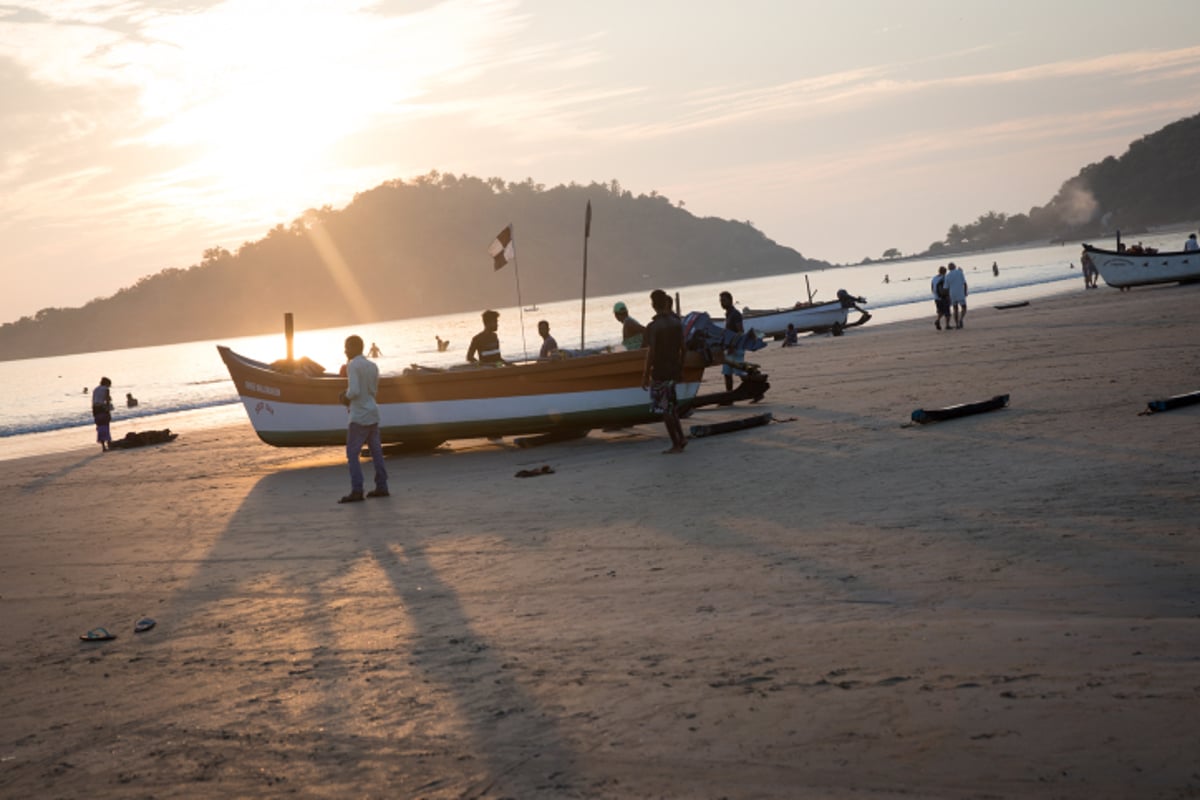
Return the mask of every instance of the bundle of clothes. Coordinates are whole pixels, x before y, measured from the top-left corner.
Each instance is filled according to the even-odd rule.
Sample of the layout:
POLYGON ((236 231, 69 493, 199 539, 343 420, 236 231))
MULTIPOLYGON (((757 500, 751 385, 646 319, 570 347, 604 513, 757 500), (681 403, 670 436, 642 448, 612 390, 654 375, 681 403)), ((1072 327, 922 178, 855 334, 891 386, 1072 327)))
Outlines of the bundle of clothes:
POLYGON ((712 364, 712 349, 718 349, 724 352, 735 352, 740 351, 751 352, 767 347, 767 343, 751 329, 741 333, 730 331, 714 322, 707 312, 690 312, 683 318, 684 338, 687 349, 699 352, 705 357, 706 364, 712 364))
POLYGON ((123 439, 119 439, 109 443, 109 449, 126 449, 167 442, 174 440, 178 434, 173 433, 168 429, 139 432, 128 432, 123 439))

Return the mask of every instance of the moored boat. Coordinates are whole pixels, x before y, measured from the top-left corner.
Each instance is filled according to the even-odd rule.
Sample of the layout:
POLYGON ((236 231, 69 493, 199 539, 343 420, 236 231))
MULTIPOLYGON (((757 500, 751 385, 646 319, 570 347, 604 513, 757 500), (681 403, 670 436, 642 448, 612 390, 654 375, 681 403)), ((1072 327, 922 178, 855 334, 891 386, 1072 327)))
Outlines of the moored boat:
POLYGON ((1141 252, 1131 249, 1114 251, 1083 244, 1084 256, 1088 257, 1108 286, 1120 288, 1158 284, 1200 281, 1200 251, 1141 252))
POLYGON ((863 324, 870 318, 870 314, 854 306, 847 307, 840 299, 822 303, 810 303, 798 302, 792 308, 760 309, 745 308, 742 312, 744 326, 765 337, 782 337, 786 332, 789 324, 793 324, 797 333, 812 332, 837 331, 863 324), (851 308, 860 312, 860 317, 853 322, 847 322, 851 308))
MULTIPOLYGON (((453 439, 579 432, 594 428, 636 425, 660 420, 650 412, 648 392, 641 387, 645 351, 620 351, 569 358, 490 367, 470 366, 449 369, 415 368, 401 375, 380 376, 377 398, 381 418, 380 431, 384 444, 401 444, 414 449, 432 448, 453 439)), ((348 383, 343 376, 284 371, 237 354, 227 347, 217 346, 259 439, 274 446, 345 445, 347 412, 338 397, 348 383)), ((683 379, 676 386, 679 403, 686 404, 697 395, 706 361, 700 352, 688 352, 683 379)))

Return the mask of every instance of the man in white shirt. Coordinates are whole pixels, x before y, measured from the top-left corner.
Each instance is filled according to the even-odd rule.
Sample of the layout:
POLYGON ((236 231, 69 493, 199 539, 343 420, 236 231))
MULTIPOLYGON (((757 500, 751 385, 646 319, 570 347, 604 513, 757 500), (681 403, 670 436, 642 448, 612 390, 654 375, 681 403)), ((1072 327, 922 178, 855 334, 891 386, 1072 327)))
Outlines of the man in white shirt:
POLYGON ((345 340, 344 351, 347 358, 347 388, 339 398, 348 409, 349 415, 346 452, 351 480, 351 493, 339 499, 339 503, 357 502, 364 500, 364 477, 360 462, 361 449, 365 443, 370 451, 374 469, 375 489, 365 495, 367 497, 389 497, 388 478, 382 450, 379 427, 380 417, 376 400, 379 372, 378 367, 363 355, 364 343, 358 335, 351 335, 345 340))
POLYGON ((1196 251, 1200 251, 1200 243, 1197 242, 1197 233, 1192 233, 1185 242, 1184 251, 1189 252, 1196 251))
POLYGON ((948 265, 948 270, 943 283, 949 292, 949 299, 954 317, 955 327, 961 329, 965 320, 966 310, 967 283, 963 272, 952 261, 948 265))

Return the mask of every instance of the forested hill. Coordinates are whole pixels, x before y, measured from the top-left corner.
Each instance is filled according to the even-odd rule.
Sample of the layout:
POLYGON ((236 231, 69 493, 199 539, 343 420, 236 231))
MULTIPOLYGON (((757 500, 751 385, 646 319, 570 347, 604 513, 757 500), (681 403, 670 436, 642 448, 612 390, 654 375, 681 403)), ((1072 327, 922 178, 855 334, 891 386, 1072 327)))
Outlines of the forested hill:
POLYGON ((524 303, 540 303, 580 296, 585 208, 589 200, 593 206, 587 291, 594 296, 818 269, 829 266, 773 242, 748 223, 697 217, 657 193, 635 196, 616 183, 546 187, 533 184, 433 173, 410 182, 391 181, 358 195, 346 208, 311 210, 288 226, 278 225, 260 240, 246 243, 235 252, 212 247, 199 265, 168 269, 81 308, 50 308, 0 327, 0 360, 276 332, 284 312, 293 312, 306 329, 508 306, 515 302, 511 265, 496 274, 487 249, 500 230, 512 222, 524 303))
POLYGON ((1132 234, 1153 227, 1200 221, 1200 114, 1170 124, 1132 143, 1123 155, 1087 165, 1075 176, 1064 182, 1057 194, 1044 206, 1031 208, 1027 214, 1008 215, 991 210, 970 224, 951 226, 944 240, 932 244, 925 255, 988 249, 1026 243, 1107 236, 1118 230, 1132 234))

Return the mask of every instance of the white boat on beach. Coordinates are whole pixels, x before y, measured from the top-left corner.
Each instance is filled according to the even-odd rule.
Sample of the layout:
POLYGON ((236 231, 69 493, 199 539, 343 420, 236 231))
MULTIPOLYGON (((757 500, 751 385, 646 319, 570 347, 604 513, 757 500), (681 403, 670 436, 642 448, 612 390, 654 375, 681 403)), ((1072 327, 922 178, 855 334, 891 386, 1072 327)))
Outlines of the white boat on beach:
POLYGON ((742 310, 744 326, 765 337, 783 337, 790 323, 798 333, 832 331, 836 332, 863 324, 870 319, 870 314, 854 306, 847 307, 840 299, 822 303, 809 303, 797 302, 792 308, 762 309, 746 308, 742 310), (860 317, 852 323, 847 321, 852 308, 859 311, 860 317))
POLYGON ((1107 250, 1084 244, 1083 255, 1089 258, 1108 286, 1119 288, 1169 283, 1181 283, 1200 281, 1200 251, 1139 252, 1135 249, 1107 250))

